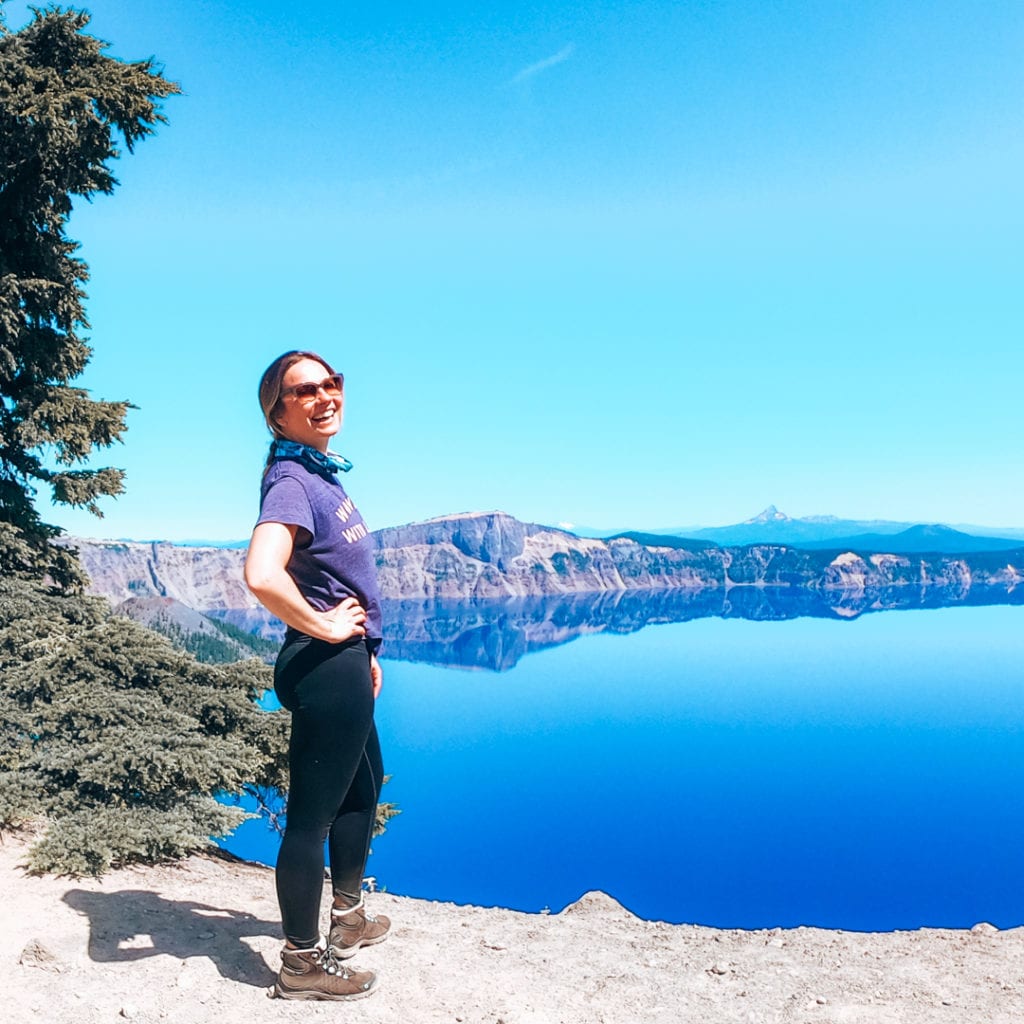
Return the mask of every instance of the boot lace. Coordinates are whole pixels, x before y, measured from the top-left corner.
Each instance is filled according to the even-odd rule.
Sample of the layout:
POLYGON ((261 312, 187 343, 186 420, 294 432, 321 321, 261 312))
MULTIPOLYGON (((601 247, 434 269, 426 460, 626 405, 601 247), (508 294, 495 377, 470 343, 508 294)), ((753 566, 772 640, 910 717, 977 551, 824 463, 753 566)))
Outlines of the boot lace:
POLYGON ((352 975, 346 964, 334 955, 333 947, 328 945, 320 955, 318 960, 319 964, 325 973, 347 979, 352 975))

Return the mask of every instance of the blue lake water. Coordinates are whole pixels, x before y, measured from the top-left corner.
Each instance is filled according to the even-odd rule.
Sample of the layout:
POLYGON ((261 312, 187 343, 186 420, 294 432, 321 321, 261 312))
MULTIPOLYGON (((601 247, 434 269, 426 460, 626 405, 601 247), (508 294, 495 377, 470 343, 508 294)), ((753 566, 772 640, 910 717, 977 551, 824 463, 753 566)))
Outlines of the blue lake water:
MULTIPOLYGON (((966 927, 984 919, 1004 928, 1024 923, 1024 609, 1018 605, 881 612, 847 621, 828 617, 762 621, 713 617, 655 625, 622 636, 600 632, 516 658, 508 672, 458 669, 389 660, 377 715, 390 782, 383 795, 403 810, 375 844, 367 871, 392 892, 464 903, 557 911, 589 889, 605 890, 641 917, 728 927, 813 925, 870 930, 932 926, 966 927)), ((261 822, 251 822, 226 845, 242 855, 273 863, 277 839, 261 822)))

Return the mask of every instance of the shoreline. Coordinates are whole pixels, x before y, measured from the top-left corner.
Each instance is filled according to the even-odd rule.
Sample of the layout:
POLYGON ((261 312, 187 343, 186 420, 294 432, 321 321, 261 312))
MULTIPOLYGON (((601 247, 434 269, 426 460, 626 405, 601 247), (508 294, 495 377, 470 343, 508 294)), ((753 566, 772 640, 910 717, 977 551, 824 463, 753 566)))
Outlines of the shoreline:
MULTIPOLYGON (((625 913, 640 922, 677 927, 693 927, 716 931, 773 933, 783 931, 814 930, 842 934, 880 936, 928 931, 961 933, 972 932, 1024 932, 1024 923, 1000 926, 986 920, 974 922, 970 925, 919 924, 884 928, 868 928, 808 923, 797 924, 721 925, 689 921, 672 921, 664 918, 646 917, 627 906, 610 893, 600 890, 592 890, 581 894, 578 900, 570 900, 559 910, 529 910, 496 903, 461 903, 456 900, 439 897, 427 897, 395 892, 386 887, 380 890, 371 890, 370 900, 385 894, 401 899, 454 907, 468 907, 512 913, 539 918, 556 917, 565 912, 581 900, 596 894, 616 905, 625 913)), ((269 872, 274 872, 274 865, 244 857, 222 846, 217 846, 212 851, 196 855, 269 872)))

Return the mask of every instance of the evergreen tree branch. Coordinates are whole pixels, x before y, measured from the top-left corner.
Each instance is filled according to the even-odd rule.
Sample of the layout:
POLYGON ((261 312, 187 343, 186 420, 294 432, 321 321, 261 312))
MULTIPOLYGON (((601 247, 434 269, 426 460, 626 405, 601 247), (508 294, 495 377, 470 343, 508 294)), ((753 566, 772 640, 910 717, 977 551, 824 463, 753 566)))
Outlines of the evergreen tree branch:
POLYGON ((52 469, 78 466, 122 438, 129 401, 100 401, 70 384, 85 369, 92 351, 80 333, 89 327, 84 305, 88 268, 66 231, 74 200, 112 192, 118 183, 111 169, 123 146, 128 152, 165 122, 161 101, 181 91, 152 59, 128 62, 107 56, 108 44, 87 34, 88 12, 53 7, 34 10, 31 22, 14 32, 0 18, 0 524, 7 524, 0 542, 0 566, 77 587, 82 579, 69 554, 52 544, 60 531, 43 522, 32 506, 38 484, 49 485, 54 501, 102 514, 97 499, 122 493, 123 472, 110 468, 52 469))

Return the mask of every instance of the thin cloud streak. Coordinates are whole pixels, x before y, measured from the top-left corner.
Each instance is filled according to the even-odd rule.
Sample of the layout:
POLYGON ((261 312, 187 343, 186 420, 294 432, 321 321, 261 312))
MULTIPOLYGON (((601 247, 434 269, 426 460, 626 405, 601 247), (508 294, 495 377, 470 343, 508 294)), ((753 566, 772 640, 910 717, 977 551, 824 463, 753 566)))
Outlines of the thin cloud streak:
POLYGON ((510 79, 510 84, 515 84, 528 80, 536 75, 569 59, 575 51, 575 45, 570 43, 555 54, 522 69, 510 79))

